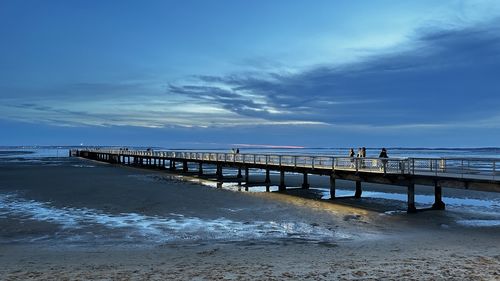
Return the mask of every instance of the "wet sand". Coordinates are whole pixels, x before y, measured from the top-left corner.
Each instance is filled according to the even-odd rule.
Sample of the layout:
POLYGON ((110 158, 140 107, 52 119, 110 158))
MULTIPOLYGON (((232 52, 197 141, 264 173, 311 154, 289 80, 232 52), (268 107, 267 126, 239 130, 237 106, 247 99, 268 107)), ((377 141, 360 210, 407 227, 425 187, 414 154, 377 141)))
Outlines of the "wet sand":
MULTIPOLYGON (((365 198, 361 200, 343 199, 334 201, 305 199, 301 197, 318 197, 319 191, 290 190, 287 194, 237 191, 237 186, 220 189, 200 185, 195 178, 174 176, 164 171, 150 171, 121 167, 76 159, 63 159, 46 163, 4 163, 0 165, 0 193, 9 195, 4 203, 31 213, 28 219, 17 213, 0 214, 0 280, 7 280, 247 280, 367 280, 374 279, 397 280, 500 280, 500 227, 467 227, 456 222, 465 219, 486 219, 496 215, 485 211, 469 212, 455 208, 445 211, 424 212, 410 215, 396 210, 404 209, 404 201, 365 198), (180 215, 184 218, 198 218, 202 223, 202 228, 182 228, 176 232, 153 232, 162 228, 137 228, 149 230, 142 236, 127 235, 136 223, 163 217, 171 218, 180 215), (52 211, 47 216, 57 214, 56 219, 67 220, 76 214, 98 213, 98 218, 121 218, 127 214, 134 214, 146 219, 129 222, 123 227, 107 227, 117 221, 111 220, 98 224, 90 214, 80 228, 63 228, 48 217, 32 215, 41 211, 52 211), (19 198, 41 202, 36 209, 26 209, 19 198), (226 227, 226 220, 240 228, 238 232, 226 227), (267 229, 269 223, 277 223, 276 228, 267 229), (161 239, 171 233, 175 239, 161 239), (185 230, 186 236, 179 235, 185 230)), ((446 189, 444 195, 482 199, 499 199, 497 194, 446 189)), ((400 187, 366 185, 366 190, 401 191, 400 187)), ((311 186, 327 187, 325 178, 310 178, 311 186)), ((299 186, 301 176, 287 177, 288 186, 299 186)), ((344 182, 338 188, 351 189, 350 183, 344 182)), ((420 193, 429 193, 432 189, 420 187, 420 193)), ((258 181, 260 176, 251 175, 251 179, 258 181)), ((179 219, 181 224, 187 221, 179 219)))

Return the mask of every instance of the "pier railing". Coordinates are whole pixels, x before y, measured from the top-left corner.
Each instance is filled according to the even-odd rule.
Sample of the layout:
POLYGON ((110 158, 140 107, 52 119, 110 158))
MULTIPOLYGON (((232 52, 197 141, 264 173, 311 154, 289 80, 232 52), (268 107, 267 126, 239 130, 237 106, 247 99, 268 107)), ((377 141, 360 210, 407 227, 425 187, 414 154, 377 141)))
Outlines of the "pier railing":
POLYGON ((84 151, 135 157, 152 157, 187 160, 252 164, 275 166, 320 169, 327 169, 374 173, 449 177, 493 180, 497 180, 500 175, 500 159, 492 158, 376 158, 368 157, 364 158, 337 156, 307 155, 250 154, 244 153, 197 152, 173 151, 116 150, 85 149, 84 151))

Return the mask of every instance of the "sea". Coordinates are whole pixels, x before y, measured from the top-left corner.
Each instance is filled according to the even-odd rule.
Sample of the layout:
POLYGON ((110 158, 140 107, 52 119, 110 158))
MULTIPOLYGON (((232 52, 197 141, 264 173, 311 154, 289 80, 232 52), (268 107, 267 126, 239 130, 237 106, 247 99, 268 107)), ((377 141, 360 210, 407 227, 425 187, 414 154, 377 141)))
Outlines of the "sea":
MULTIPOLYGON (((269 220, 238 220, 238 216, 224 215, 208 218, 185 213, 147 214, 139 211, 133 212, 110 213, 105 210, 87 207, 57 204, 49 198, 45 200, 36 200, 10 186, 3 186, 0 179, 0 243, 37 243, 51 241, 61 241, 67 244, 78 245, 83 243, 140 244, 154 245, 184 241, 230 241, 256 239, 295 239, 315 241, 338 241, 359 238, 358 234, 340 231, 323 225, 310 224, 305 221, 297 221, 292 218, 277 218, 269 220), (38 223, 45 224, 42 231, 38 231, 38 223)), ((447 205, 448 212, 459 214, 455 216, 453 223, 463 227, 482 228, 500 227, 500 195, 496 193, 473 192, 471 196, 461 193, 445 194, 443 200, 447 205)), ((0 169, 12 169, 26 165, 37 165, 45 167, 67 165, 83 169, 92 169, 96 166, 69 158, 69 149, 85 148, 81 146, 10 146, 0 148, 0 169)), ((490 158, 500 159, 500 148, 392 148, 387 148, 390 157, 443 158, 490 158)), ((239 147, 241 153, 285 154, 290 155, 326 155, 330 156, 347 155, 350 148, 269 148, 239 147)), ((394 202, 395 209, 382 212, 381 216, 405 215, 404 208, 407 197, 405 190, 384 190, 370 189, 363 192, 363 198, 377 202, 394 202)), ((430 194, 417 194, 416 203, 422 206, 432 204, 434 197, 430 194)), ((127 147, 131 149, 144 149, 151 148, 157 151, 194 151, 190 149, 171 149, 164 147, 127 147)), ((328 187, 314 187, 324 201, 329 199, 328 187)), ((210 149, 195 149, 195 151, 230 152, 231 148, 210 149)), ((367 148, 367 156, 377 156, 381 148, 367 148)), ((340 188, 336 191, 338 196, 351 194, 353 190, 340 188)), ((228 213, 245 212, 245 208, 226 208, 228 213)), ((265 192, 265 187, 252 187, 249 192, 265 192)), ((242 190, 235 185, 228 184, 226 188, 233 191, 242 190)), ((213 183, 204 183, 207 188, 217 188, 213 183)), ((272 187, 270 191, 276 191, 278 187, 272 187)), ((155 179, 144 177, 146 181, 155 179)))
MULTIPOLYGON (((348 156, 350 147, 341 148, 287 148, 273 147, 269 148, 263 147, 239 147, 235 146, 230 148, 181 148, 130 146, 126 146, 131 150, 135 149, 140 150, 153 149, 156 151, 188 151, 228 153, 237 148, 243 153, 281 154, 284 155, 307 155, 330 156, 348 156)), ((466 148, 411 148, 389 147, 387 149, 389 157, 397 157, 404 158, 408 157, 419 158, 493 158, 500 159, 500 147, 466 148)), ((0 146, 0 157, 11 157, 22 154, 24 158, 36 159, 46 157, 68 157, 68 150, 73 149, 98 148, 103 149, 111 149, 126 148, 117 146, 105 147, 94 146, 90 147, 86 146, 0 146)), ((367 152, 367 157, 378 157, 381 148, 366 148, 367 152)), ((358 148, 353 147, 354 151, 357 152, 358 148)))

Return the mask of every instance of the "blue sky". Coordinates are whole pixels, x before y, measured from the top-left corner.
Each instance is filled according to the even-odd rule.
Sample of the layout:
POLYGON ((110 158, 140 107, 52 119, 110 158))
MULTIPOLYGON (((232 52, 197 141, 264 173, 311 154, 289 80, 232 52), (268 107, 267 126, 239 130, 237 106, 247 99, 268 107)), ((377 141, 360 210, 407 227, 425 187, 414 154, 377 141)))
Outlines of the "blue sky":
POLYGON ((259 144, 338 147, 355 146, 463 147, 500 146, 500 1, 490 1, 185 1, 4 1, 0 1, 0 128, 2 135, 0 145, 54 144, 119 145, 157 145, 175 147, 230 147, 236 144, 259 144))

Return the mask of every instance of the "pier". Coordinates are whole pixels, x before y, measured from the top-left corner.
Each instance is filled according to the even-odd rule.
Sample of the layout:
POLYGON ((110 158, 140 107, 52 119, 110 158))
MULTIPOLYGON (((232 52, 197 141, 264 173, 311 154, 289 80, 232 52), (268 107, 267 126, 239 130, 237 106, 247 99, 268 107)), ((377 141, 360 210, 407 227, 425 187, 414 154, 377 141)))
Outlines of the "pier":
POLYGON ((382 158, 309 155, 294 155, 200 152, 172 151, 153 151, 114 149, 86 149, 80 150, 74 149, 69 151, 70 156, 79 157, 115 164, 130 165, 147 168, 167 169, 175 171, 189 172, 189 164, 195 164, 198 176, 204 176, 204 166, 214 167, 216 171, 216 180, 221 185, 224 181, 223 168, 236 169, 238 184, 249 183, 249 177, 250 169, 260 169, 265 171, 265 183, 267 192, 271 183, 270 176, 270 171, 280 172, 278 190, 284 193, 287 189, 286 182, 286 173, 296 173, 304 175, 301 188, 308 189, 310 185, 308 179, 309 175, 329 176, 331 200, 336 200, 336 179, 354 181, 356 188, 352 197, 359 199, 362 195, 362 183, 375 183, 401 186, 407 189, 407 212, 412 213, 417 211, 415 204, 415 185, 425 185, 434 187, 434 203, 430 209, 437 210, 445 210, 445 203, 442 199, 442 187, 466 189, 491 192, 500 192, 500 159, 470 158, 382 158))

